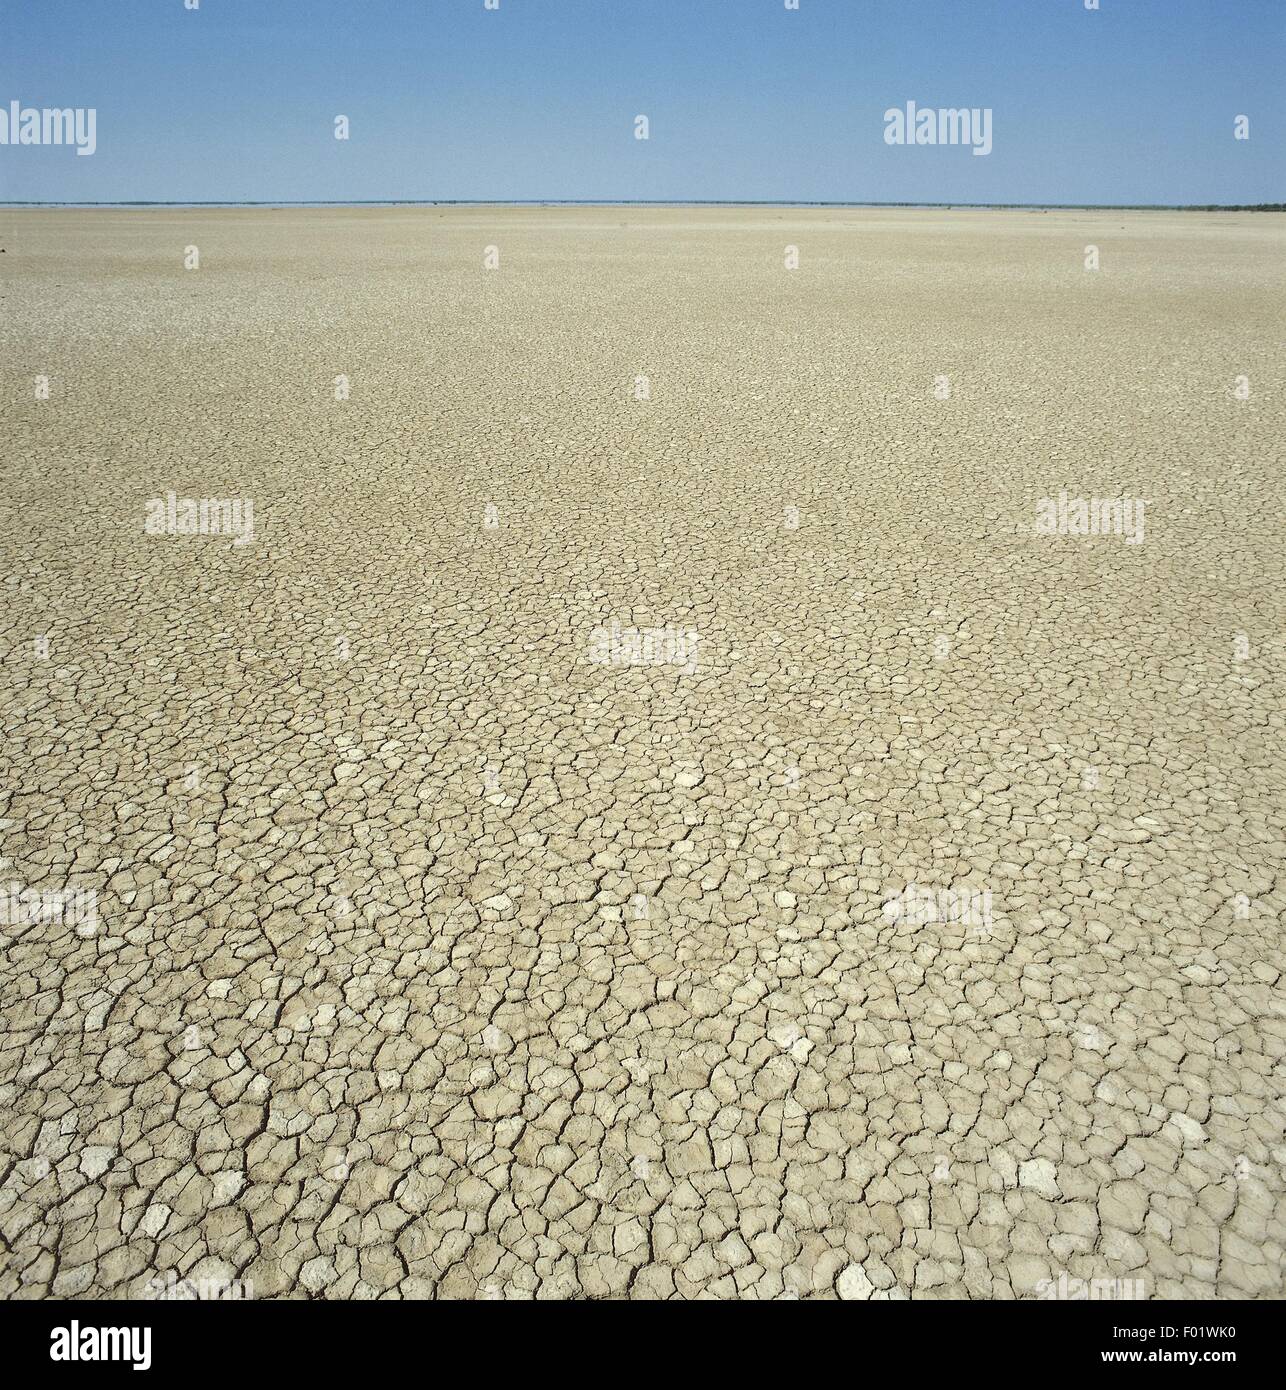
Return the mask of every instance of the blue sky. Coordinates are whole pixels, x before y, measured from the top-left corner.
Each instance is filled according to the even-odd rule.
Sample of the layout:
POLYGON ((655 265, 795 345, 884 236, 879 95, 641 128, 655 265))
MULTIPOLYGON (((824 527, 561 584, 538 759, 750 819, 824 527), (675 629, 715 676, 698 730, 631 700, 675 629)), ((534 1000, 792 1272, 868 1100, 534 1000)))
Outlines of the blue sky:
POLYGON ((1103 0, 1095 13, 1080 0, 805 0, 792 12, 779 0, 504 0, 491 12, 478 0, 205 0, 192 12, 179 0, 0 0, 0 105, 96 107, 97 153, 84 158, 65 147, 0 145, 0 199, 29 201, 495 199, 575 199, 1181 203, 1286 201, 1286 0, 1103 0), (926 107, 991 107, 994 150, 982 158, 961 147, 887 146, 882 113, 909 100, 926 107), (1250 116, 1250 140, 1233 140, 1234 118, 1250 116), (350 117, 350 140, 333 138, 335 115, 350 117), (650 140, 634 139, 636 114, 650 118, 650 140))

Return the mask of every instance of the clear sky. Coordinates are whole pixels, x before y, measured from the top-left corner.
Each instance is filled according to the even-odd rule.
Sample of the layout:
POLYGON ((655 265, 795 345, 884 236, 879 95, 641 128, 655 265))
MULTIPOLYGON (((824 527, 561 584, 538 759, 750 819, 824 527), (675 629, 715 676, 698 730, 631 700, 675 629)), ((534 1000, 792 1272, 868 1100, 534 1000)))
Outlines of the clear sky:
POLYGON ((797 12, 778 0, 504 0, 491 12, 478 0, 202 0, 195 11, 179 0, 0 0, 0 105, 95 107, 97 152, 86 158, 65 147, 0 145, 0 200, 98 201, 667 199, 1081 203, 1245 203, 1286 201, 1286 0, 1103 0, 1094 12, 1081 0, 800 0, 797 12), (886 145, 884 111, 912 100, 922 107, 991 107, 993 152, 977 158, 966 148, 886 145), (1236 116, 1250 117, 1250 140, 1233 140, 1236 116), (637 114, 649 116, 650 139, 633 138, 637 114), (333 120, 348 115, 350 139, 335 140, 333 120))

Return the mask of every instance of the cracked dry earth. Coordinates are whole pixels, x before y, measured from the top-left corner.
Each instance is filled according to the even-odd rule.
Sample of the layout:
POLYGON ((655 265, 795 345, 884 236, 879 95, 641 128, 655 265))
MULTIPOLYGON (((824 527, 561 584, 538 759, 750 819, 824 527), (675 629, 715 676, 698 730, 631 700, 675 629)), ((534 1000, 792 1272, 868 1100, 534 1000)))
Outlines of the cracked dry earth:
POLYGON ((9 212, 0 222, 4 454, 2 870, 14 888, 95 890, 96 919, 9 904, 2 970, 0 1295, 143 1297, 167 1278, 272 1297, 1032 1298, 1060 1279, 1139 1279, 1148 1297, 1282 1297, 1283 1131, 1282 470, 1286 222, 1267 214, 472 208, 9 212), (1035 534, 1036 505, 1059 494, 1147 498, 1145 541, 1035 534), (145 533, 146 503, 168 494, 253 500, 254 541, 145 533), (593 632, 611 622, 699 633, 696 666, 596 663, 593 632), (990 892, 987 921, 898 919, 885 904, 908 884, 990 892))

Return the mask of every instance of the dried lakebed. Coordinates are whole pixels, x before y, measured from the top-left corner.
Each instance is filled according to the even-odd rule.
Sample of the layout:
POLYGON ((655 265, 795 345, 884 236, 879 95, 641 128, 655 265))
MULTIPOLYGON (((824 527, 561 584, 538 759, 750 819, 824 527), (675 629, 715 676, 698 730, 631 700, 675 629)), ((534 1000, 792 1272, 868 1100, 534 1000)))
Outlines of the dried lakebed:
POLYGON ((1286 221, 1267 214, 476 207, 378 209, 5 211, 0 217, 4 605, 1 609, 0 1295, 269 1297, 1016 1298, 1114 1296, 1282 1297, 1283 1215, 1282 470, 1286 221))

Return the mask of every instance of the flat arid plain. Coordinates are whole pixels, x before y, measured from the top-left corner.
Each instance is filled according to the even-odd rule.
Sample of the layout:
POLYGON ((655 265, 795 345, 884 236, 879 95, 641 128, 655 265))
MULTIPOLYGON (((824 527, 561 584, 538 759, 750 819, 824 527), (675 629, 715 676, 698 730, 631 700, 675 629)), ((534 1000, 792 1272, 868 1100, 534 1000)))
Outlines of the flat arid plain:
POLYGON ((6 210, 0 213, 2 572, 0 1293, 6 1297, 1039 1298, 1282 1297, 1286 1233, 1282 480, 1286 414, 1286 218, 1268 213, 473 206, 395 208, 6 210))

